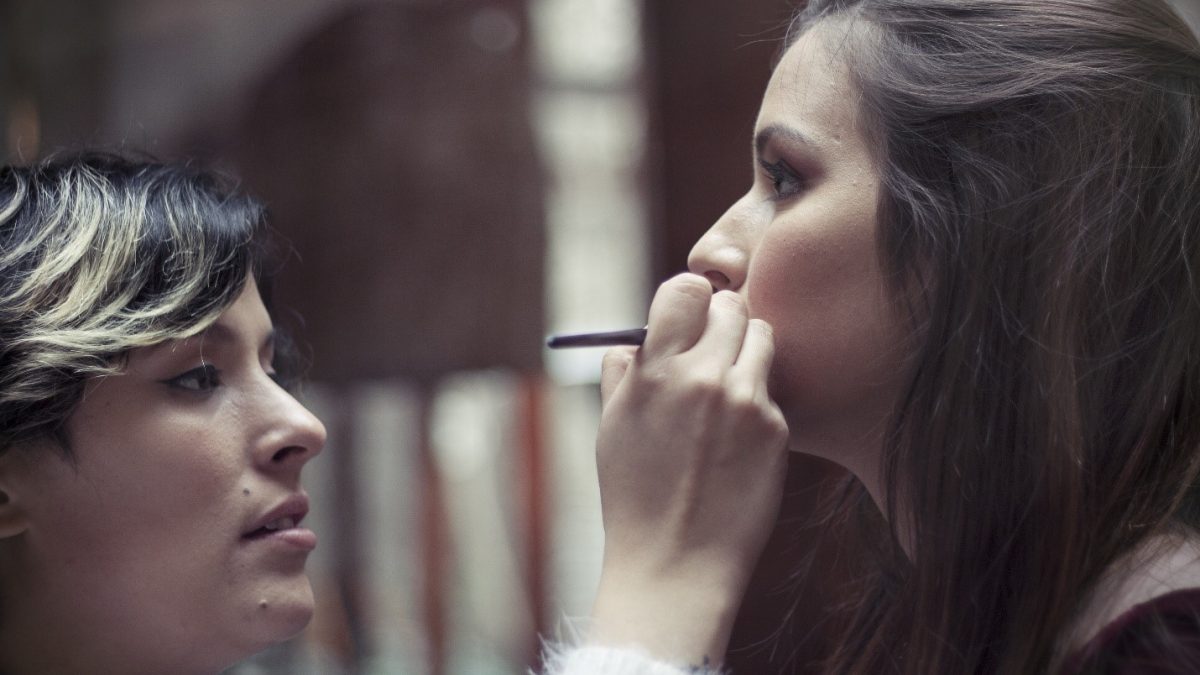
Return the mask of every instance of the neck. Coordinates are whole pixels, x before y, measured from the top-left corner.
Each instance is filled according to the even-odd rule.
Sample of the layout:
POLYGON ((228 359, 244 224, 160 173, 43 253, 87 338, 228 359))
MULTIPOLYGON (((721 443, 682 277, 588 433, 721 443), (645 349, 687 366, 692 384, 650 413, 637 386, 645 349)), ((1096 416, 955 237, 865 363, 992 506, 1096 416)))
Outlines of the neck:
MULTIPOLYGON (((820 457, 833 462, 847 470, 860 481, 876 506, 885 518, 889 518, 882 466, 882 457, 886 430, 885 417, 881 416, 874 419, 858 419, 834 426, 819 427, 801 419, 788 419, 789 428, 802 431, 793 432, 790 442, 793 451, 820 457)), ((911 527, 898 527, 901 547, 911 559, 912 555, 911 527)), ((896 514, 904 522, 904 513, 896 514)), ((903 502, 898 500, 898 508, 903 502)))

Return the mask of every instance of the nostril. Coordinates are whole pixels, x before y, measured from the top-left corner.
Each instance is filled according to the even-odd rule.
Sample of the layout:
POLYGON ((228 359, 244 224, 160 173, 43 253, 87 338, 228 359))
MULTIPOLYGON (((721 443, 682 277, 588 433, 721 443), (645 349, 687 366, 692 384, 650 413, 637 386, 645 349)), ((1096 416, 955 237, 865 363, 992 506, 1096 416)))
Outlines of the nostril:
POLYGON ((718 271, 706 271, 703 275, 710 283, 713 287, 713 292, 715 293, 721 290, 725 290, 731 288, 731 281, 729 277, 718 271))
POLYGON ((272 456, 271 461, 275 463, 278 463, 283 461, 293 454, 304 454, 304 448, 297 446, 289 446, 279 450, 272 456))

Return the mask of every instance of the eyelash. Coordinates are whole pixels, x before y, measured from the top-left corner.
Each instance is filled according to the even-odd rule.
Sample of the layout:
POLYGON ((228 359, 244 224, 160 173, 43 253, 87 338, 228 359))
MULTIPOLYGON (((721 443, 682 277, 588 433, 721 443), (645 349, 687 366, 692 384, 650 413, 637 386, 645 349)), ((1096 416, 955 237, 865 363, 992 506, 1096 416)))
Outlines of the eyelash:
POLYGON ((804 181, 792 168, 782 161, 773 163, 766 160, 760 160, 760 164, 772 186, 776 199, 786 199, 800 193, 806 186, 804 181), (789 183, 791 187, 783 187, 789 183))
POLYGON ((209 393, 221 385, 220 371, 214 366, 210 364, 206 364, 199 367, 192 369, 165 381, 168 386, 194 393, 209 393), (194 386, 187 383, 194 382, 194 386))

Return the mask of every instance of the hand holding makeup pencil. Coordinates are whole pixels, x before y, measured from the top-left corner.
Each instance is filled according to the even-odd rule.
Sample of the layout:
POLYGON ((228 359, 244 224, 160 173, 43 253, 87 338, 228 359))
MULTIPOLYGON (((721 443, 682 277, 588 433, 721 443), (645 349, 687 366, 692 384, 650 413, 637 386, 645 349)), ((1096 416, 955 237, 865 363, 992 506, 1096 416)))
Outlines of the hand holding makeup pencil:
POLYGON ((766 385, 773 355, 773 337, 765 322, 748 319, 744 301, 731 291, 714 294, 708 282, 699 275, 682 274, 662 284, 651 307, 647 336, 642 348, 614 348, 606 355, 602 377, 603 412, 597 442, 597 457, 606 541, 602 577, 593 615, 592 642, 616 646, 638 645, 657 657, 683 663, 720 663, 741 596, 778 513, 786 465, 787 427, 779 410, 769 397, 766 385))

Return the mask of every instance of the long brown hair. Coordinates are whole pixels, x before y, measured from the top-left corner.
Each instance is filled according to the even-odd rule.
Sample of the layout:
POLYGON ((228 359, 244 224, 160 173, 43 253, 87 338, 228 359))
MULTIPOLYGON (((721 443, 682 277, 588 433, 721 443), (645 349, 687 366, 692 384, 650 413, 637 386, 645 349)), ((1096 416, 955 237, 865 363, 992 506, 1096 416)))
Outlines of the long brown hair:
POLYGON ((1197 527, 1200 510, 1193 485, 1200 470, 1200 44, 1163 0, 813 0, 796 16, 789 41, 818 24, 852 71, 881 171, 880 252, 896 301, 908 304, 917 347, 911 383, 895 410, 882 464, 892 538, 858 596, 855 615, 829 670, 859 673, 1044 673, 1058 658, 1064 632, 1103 573, 1148 536, 1173 526, 1197 527))

